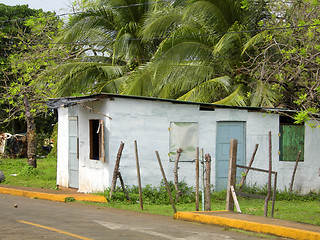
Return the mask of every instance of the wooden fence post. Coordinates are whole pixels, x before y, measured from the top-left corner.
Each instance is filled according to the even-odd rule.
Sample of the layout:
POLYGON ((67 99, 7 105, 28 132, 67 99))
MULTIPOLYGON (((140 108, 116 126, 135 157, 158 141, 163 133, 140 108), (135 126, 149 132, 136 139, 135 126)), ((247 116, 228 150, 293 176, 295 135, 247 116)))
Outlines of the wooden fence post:
POLYGON ((275 172, 274 175, 274 184, 273 191, 273 195, 272 199, 273 197, 272 205, 271 218, 273 218, 274 214, 274 210, 275 202, 276 194, 277 178, 277 172, 275 172))
POLYGON ((169 197, 174 213, 176 213, 177 212, 172 196, 169 185, 167 181, 165 173, 162 165, 158 151, 155 151, 159 165, 163 178, 163 180, 164 180, 168 195, 169 195, 169 197))
POLYGON ((143 202, 142 195, 141 178, 140 173, 139 160, 137 144, 137 142, 135 139, 134 144, 135 149, 136 163, 137 172, 138 182, 139 197, 140 207, 142 211, 143 209, 143 202))
POLYGON ((211 165, 211 157, 209 153, 207 153, 206 155, 205 153, 206 167, 206 183, 205 206, 205 211, 211 211, 211 190, 210 185, 211 165))
POLYGON ((202 175, 202 211, 206 210, 205 209, 205 167, 204 160, 205 162, 204 157, 204 151, 202 147, 201 152, 201 161, 202 171, 201 169, 202 175))
POLYGON ((196 211, 199 211, 199 147, 197 147, 196 152, 196 184, 195 188, 196 194, 195 192, 196 196, 196 200, 195 198, 196 202, 196 211))
POLYGON ((111 198, 114 190, 115 190, 117 178, 118 176, 119 166, 122 153, 124 147, 124 143, 122 142, 121 142, 118 152, 116 160, 113 174, 112 183, 111 185, 109 198, 111 198))
POLYGON ((227 193, 226 202, 226 210, 233 211, 234 211, 234 203, 231 190, 231 186, 235 186, 236 180, 236 171, 237 151, 237 143, 238 143, 237 139, 231 139, 230 144, 229 166, 228 175, 227 193))
POLYGON ((178 165, 182 150, 183 149, 179 148, 175 151, 177 151, 177 154, 175 162, 174 171, 174 179, 176 194, 176 201, 178 201, 181 195, 181 192, 179 188, 178 173, 178 165))
POLYGON ((266 217, 267 217, 268 207, 268 201, 270 200, 271 192, 272 173, 272 137, 271 132, 270 130, 268 135, 269 137, 269 165, 268 182, 268 193, 266 198, 265 198, 264 215, 266 217))

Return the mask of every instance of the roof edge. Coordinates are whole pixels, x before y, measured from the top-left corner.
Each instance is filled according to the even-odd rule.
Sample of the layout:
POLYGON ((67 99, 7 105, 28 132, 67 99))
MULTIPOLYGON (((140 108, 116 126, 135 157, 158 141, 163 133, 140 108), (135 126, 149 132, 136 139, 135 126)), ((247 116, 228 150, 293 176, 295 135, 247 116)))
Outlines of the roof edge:
POLYGON ((56 109, 62 107, 67 107, 81 103, 88 102, 97 101, 102 99, 111 98, 120 98, 135 99, 142 100, 155 101, 170 102, 174 104, 179 104, 198 105, 208 110, 218 108, 244 109, 251 111, 277 112, 295 113, 298 111, 289 109, 281 108, 255 107, 247 106, 234 106, 217 104, 186 101, 172 99, 168 99, 149 97, 142 96, 126 95, 117 94, 103 93, 99 93, 101 94, 96 94, 84 96, 74 97, 67 97, 55 98, 49 99, 46 103, 49 108, 56 109))

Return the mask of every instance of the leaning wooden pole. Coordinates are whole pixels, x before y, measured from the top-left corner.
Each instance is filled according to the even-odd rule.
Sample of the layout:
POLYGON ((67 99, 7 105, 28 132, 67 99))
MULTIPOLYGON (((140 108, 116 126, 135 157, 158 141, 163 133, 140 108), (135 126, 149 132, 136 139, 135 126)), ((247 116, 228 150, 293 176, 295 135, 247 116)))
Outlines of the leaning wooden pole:
POLYGON ((205 201, 205 211, 211 211, 211 190, 210 186, 211 170, 211 157, 209 153, 205 154, 206 168, 206 178, 205 201))
POLYGON ((229 164, 228 177, 227 191, 226 202, 226 210, 233 211, 234 211, 234 203, 231 190, 231 186, 235 186, 236 180, 236 171, 237 151, 237 143, 238 143, 237 139, 231 139, 230 144, 229 164))
POLYGON ((176 194, 176 201, 178 201, 182 193, 181 192, 179 188, 178 172, 179 166, 178 168, 179 161, 182 151, 182 149, 180 148, 177 149, 177 154, 174 167, 174 179, 176 194))
POLYGON ((198 211, 199 211, 199 147, 197 147, 196 152, 196 185, 195 187, 196 201, 195 205, 196 203, 195 210, 198 211))
POLYGON ((124 147, 124 143, 122 142, 121 142, 118 152, 116 160, 113 174, 112 183, 111 185, 109 198, 112 198, 112 195, 115 189, 116 185, 116 183, 118 175, 120 161, 122 153, 124 147))
POLYGON ((130 201, 130 198, 127 191, 126 191, 124 182, 121 174, 119 170, 118 173, 118 175, 121 185, 123 191, 126 196, 127 200, 130 201))
POLYGON ((257 144, 256 143, 255 148, 250 161, 248 166, 249 168, 247 169, 246 170, 242 178, 240 184, 240 188, 239 186, 240 190, 242 188, 247 176, 249 172, 249 169, 252 165, 257 151, 258 149, 259 144, 257 144))
POLYGON ((155 151, 159 165, 163 178, 169 197, 174 213, 176 213, 177 212, 172 196, 166 176, 162 165, 158 151, 155 151))
POLYGON ((299 158, 300 160, 301 150, 299 150, 297 158, 295 163, 294 170, 292 176, 291 182, 290 184, 289 193, 292 193, 294 180, 296 172, 298 166, 299 158))
POLYGON ((265 198, 264 215, 266 217, 267 217, 268 207, 268 203, 270 199, 271 195, 271 191, 272 173, 272 138, 271 131, 269 131, 269 165, 268 182, 268 193, 266 198, 265 198))
POLYGON ((142 195, 141 178, 140 173, 139 158, 138 153, 137 142, 135 139, 134 144, 135 151, 136 163, 137 172, 138 182, 139 198, 140 205, 140 209, 143 210, 143 202, 142 195))

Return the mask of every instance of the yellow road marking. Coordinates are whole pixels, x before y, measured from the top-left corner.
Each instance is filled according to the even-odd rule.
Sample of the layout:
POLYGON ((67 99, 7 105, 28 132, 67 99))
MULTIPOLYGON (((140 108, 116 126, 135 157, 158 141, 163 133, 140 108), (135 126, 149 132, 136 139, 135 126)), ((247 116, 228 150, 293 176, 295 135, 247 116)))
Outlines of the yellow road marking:
POLYGON ((21 220, 17 220, 17 222, 19 222, 31 225, 42 228, 53 231, 63 234, 71 236, 79 239, 86 240, 92 240, 92 239, 84 237, 74 234, 61 230, 54 228, 49 227, 38 224, 25 221, 21 220))

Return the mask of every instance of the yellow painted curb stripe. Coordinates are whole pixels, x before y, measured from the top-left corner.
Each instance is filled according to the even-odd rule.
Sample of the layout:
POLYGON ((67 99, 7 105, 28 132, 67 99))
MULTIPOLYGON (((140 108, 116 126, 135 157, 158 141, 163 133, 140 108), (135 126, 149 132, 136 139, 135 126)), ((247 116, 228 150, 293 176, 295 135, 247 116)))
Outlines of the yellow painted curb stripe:
POLYGON ((65 202, 65 198, 69 197, 73 197, 75 200, 80 201, 102 202, 107 202, 106 198, 102 196, 93 195, 95 196, 87 195, 83 196, 71 194, 70 195, 62 194, 53 194, 37 192, 27 191, 18 189, 14 189, 4 188, 0 187, 0 193, 1 193, 20 196, 31 197, 35 198, 48 200, 55 201, 65 202))
POLYGON ((177 212, 174 216, 175 219, 185 220, 190 221, 201 222, 199 223, 213 224, 246 230, 261 233, 271 234, 273 235, 290 238, 300 240, 320 240, 320 233, 292 228, 273 225, 269 224, 265 224, 236 219, 227 218, 223 217, 215 216, 210 216, 202 214, 198 214, 193 212, 177 212))
POLYGON ((45 226, 38 224, 25 221, 21 220, 18 220, 16 221, 22 223, 27 224, 41 228, 42 228, 53 231, 63 234, 71 236, 79 239, 86 240, 92 240, 92 239, 80 236, 80 235, 73 234, 65 231, 50 227, 45 226))

